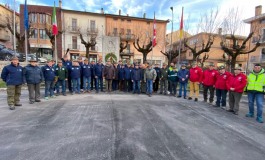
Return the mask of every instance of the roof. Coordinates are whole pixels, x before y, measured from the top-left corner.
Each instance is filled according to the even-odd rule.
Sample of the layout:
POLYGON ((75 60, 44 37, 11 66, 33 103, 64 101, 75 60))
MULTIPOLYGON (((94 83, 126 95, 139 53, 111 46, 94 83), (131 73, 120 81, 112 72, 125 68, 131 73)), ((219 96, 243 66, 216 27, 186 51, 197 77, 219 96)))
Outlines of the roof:
MULTIPOLYGON (((1 4, 0 5, 0 6, 11 12, 14 12, 14 10, 10 9, 10 8, 5 6, 1 4)), ((21 15, 17 12, 15 12, 17 16, 19 16, 21 15)))
MULTIPOLYGON (((105 14, 105 16, 110 17, 117 18, 121 18, 133 20, 133 19, 137 20, 148 21, 152 22, 155 20, 153 19, 140 17, 136 17, 124 15, 120 15, 110 14, 105 14)), ((156 22, 167 23, 169 23, 169 20, 162 20, 156 19, 156 22)))
POLYGON ((67 12, 73 12, 78 13, 87 14, 99 16, 103 16, 105 15, 101 13, 89 12, 84 11, 72 10, 66 9, 62 9, 63 13, 64 11, 67 12))
POLYGON ((257 16, 256 16, 243 20, 245 23, 251 23, 251 22, 263 19, 265 19, 265 13, 262 14, 257 16))

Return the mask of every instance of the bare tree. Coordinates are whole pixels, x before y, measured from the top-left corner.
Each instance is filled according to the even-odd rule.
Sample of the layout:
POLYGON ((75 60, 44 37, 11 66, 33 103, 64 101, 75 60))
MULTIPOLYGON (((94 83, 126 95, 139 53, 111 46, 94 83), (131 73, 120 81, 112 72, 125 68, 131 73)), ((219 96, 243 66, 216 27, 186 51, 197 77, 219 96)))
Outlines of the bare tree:
POLYGON ((137 38, 136 42, 133 42, 134 47, 138 50, 137 51, 143 54, 143 62, 146 62, 148 53, 152 51, 152 41, 151 39, 147 45, 143 45, 145 44, 140 45, 140 40, 141 39, 137 38))
POLYGON ((171 50, 166 52, 160 51, 163 55, 167 57, 168 61, 168 66, 170 66, 170 64, 174 59, 178 57, 179 53, 179 51, 177 50, 171 50))
POLYGON ((86 50, 86 58, 90 59, 89 58, 90 48, 96 46, 97 43, 96 40, 98 34, 98 30, 95 28, 86 28, 84 32, 85 34, 82 33, 81 29, 79 29, 79 34, 81 41, 81 43, 85 46, 86 50), (87 39, 87 42, 85 39, 83 35, 86 35, 87 39))
POLYGON ((256 27, 253 27, 251 32, 249 33, 247 37, 237 36, 236 33, 240 32, 241 27, 242 29, 242 24, 243 22, 240 16, 239 10, 234 8, 229 10, 228 14, 225 18, 223 23, 224 33, 226 33, 222 35, 222 40, 220 44, 222 49, 229 57, 227 60, 228 63, 231 71, 235 66, 237 61, 237 57, 240 55, 249 54, 255 51, 260 45, 260 36, 255 45, 252 49, 251 49, 247 47, 247 43, 253 36, 256 29, 256 27), (232 40, 232 44, 231 45, 226 43, 227 38, 232 40), (238 42, 242 40, 242 43, 238 42))
POLYGON ((127 40, 125 46, 121 41, 120 46, 119 54, 120 53, 122 53, 124 49, 126 49, 128 45, 128 41, 127 40))
MULTIPOLYGON (((13 36, 15 31, 15 35, 17 42, 16 40, 17 47, 16 49, 18 52, 25 53, 25 31, 24 33, 20 33, 18 30, 18 25, 20 24, 16 22, 15 25, 15 29, 12 24, 13 24, 14 21, 13 20, 12 16, 7 15, 6 18, 6 25, 9 31, 10 31, 13 36)), ((26 31, 28 32, 27 33, 28 49, 30 49, 29 38, 34 34, 34 30, 30 29, 26 31)), ((29 24, 29 29, 31 25, 32 24, 29 24)))
MULTIPOLYGON (((53 35, 51 27, 45 27, 45 30, 46 34, 49 38, 52 45, 52 49, 54 50, 55 46, 55 35, 53 35)), ((59 35, 63 34, 64 31, 58 31, 58 35, 56 36, 61 36, 59 35)))
POLYGON ((209 13, 202 14, 199 22, 197 25, 197 34, 198 36, 196 40, 193 40, 189 38, 184 37, 184 47, 187 47, 191 52, 193 56, 192 60, 195 61, 196 61, 198 57, 202 54, 206 52, 209 52, 212 46, 216 36, 217 35, 213 33, 218 29, 219 23, 217 20, 218 14, 218 9, 216 10, 211 9, 209 13))

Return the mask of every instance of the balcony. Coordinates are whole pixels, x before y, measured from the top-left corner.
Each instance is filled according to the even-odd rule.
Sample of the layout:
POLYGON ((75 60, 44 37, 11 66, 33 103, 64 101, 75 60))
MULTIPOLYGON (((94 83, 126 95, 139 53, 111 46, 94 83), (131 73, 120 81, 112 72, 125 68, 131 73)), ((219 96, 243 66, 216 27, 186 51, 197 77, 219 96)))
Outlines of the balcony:
POLYGON ((135 39, 135 35, 131 34, 124 34, 126 35, 121 35, 120 37, 122 41, 135 41, 136 37, 135 39))
POLYGON ((120 56, 133 56, 134 54, 134 52, 129 50, 125 50, 124 52, 120 53, 120 56))
POLYGON ((80 50, 80 45, 72 44, 68 44, 68 48, 71 50, 80 50))
POLYGON ((10 36, 5 34, 0 33, 0 40, 5 41, 9 41, 10 40, 10 36))
POLYGON ((97 35, 98 33, 98 28, 89 28, 88 26, 87 31, 87 33, 91 35, 92 34, 93 34, 97 35))
POLYGON ((79 27, 75 26, 68 26, 67 29, 69 32, 74 33, 79 33, 79 27))
POLYGON ((92 52, 98 52, 98 46, 94 46, 96 47, 91 47, 90 50, 92 52))

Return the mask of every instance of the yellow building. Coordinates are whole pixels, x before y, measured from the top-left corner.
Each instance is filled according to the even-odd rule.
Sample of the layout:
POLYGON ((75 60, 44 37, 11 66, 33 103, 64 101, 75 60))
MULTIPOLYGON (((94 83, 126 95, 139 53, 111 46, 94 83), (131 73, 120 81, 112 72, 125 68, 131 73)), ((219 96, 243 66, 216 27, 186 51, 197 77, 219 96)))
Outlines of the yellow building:
MULTIPOLYGON (((8 48, 12 48, 13 49, 14 40, 13 36, 7 27, 8 20, 11 24, 13 29, 12 21, 13 23, 13 10, 6 6, 0 4, 0 43, 8 48)), ((17 31, 19 34, 19 26, 20 20, 19 13, 16 12, 15 14, 16 20, 17 31)))
POLYGON ((265 13, 262 13, 262 6, 260 5, 255 8, 255 16, 248 19, 244 20, 244 22, 250 24, 251 26, 250 32, 254 31, 254 34, 250 43, 250 47, 253 48, 258 41, 259 39, 260 44, 261 44, 259 48, 254 52, 250 54, 249 63, 249 68, 247 69, 251 70, 253 68, 253 64, 258 63, 260 63, 264 68, 265 66, 265 13))

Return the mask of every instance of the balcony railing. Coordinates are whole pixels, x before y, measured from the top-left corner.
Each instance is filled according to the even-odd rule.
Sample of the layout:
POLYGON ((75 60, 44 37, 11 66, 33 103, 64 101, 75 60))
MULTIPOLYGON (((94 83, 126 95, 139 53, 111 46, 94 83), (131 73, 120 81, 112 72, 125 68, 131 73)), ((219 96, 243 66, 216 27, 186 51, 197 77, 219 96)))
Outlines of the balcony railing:
POLYGON ((80 45, 70 44, 68 44, 68 48, 71 50, 80 50, 80 45))
POLYGON ((76 26, 68 26, 68 30, 69 32, 78 33, 79 32, 79 28, 76 26))
POLYGON ((89 28, 88 26, 87 31, 89 34, 98 34, 98 28, 89 28))
POLYGON ((134 41, 136 39, 135 36, 136 35, 130 34, 124 34, 126 35, 121 35, 120 37, 122 41, 134 41))
POLYGON ((98 46, 94 46, 96 47, 91 47, 90 50, 92 52, 98 52, 98 46))

